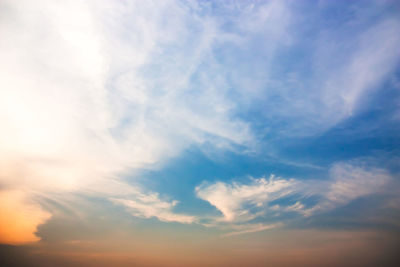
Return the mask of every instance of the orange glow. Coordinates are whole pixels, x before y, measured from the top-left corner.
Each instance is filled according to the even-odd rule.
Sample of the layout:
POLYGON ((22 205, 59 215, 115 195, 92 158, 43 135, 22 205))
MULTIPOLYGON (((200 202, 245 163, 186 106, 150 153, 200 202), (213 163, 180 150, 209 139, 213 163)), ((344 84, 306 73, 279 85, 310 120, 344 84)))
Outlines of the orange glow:
POLYGON ((13 244, 19 244, 32 242, 40 240, 35 234, 38 225, 43 223, 50 218, 50 214, 42 209, 38 206, 26 200, 26 194, 22 191, 4 191, 0 193, 0 243, 13 244))

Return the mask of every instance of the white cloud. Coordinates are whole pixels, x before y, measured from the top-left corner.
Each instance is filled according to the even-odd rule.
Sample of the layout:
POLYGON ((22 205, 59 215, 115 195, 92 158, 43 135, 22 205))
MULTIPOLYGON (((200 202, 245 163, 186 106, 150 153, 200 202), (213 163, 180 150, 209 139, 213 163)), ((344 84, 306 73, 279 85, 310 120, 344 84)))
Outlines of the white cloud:
POLYGON ((285 180, 280 178, 276 178, 272 175, 267 181, 265 178, 253 179, 250 185, 235 183, 229 184, 221 182, 210 184, 205 183, 195 188, 198 197, 209 202, 209 203, 217 208, 223 215, 223 221, 231 222, 246 221, 250 220, 260 214, 258 212, 265 210, 264 204, 273 200, 278 199, 293 192, 295 181, 293 180, 285 180))
POLYGON ((193 216, 183 215, 172 212, 173 207, 178 203, 175 201, 170 202, 166 201, 162 201, 159 197, 157 193, 147 194, 139 193, 132 196, 134 197, 129 199, 113 198, 109 199, 114 203, 119 204, 125 206, 126 208, 132 215, 143 218, 150 218, 155 217, 161 221, 168 222, 192 223, 197 219, 193 216))
POLYGON ((223 214, 223 218, 215 218, 215 225, 230 225, 230 227, 238 227, 242 225, 251 232, 254 225, 253 223, 243 224, 259 217, 280 218, 282 214, 290 212, 295 212, 304 216, 311 216, 320 213, 326 212, 345 205, 358 198, 381 192, 386 192, 391 181, 393 180, 388 172, 383 169, 367 167, 363 161, 355 162, 344 162, 333 165, 330 169, 329 180, 304 180, 276 178, 272 175, 268 181, 264 178, 256 179, 252 179, 250 184, 228 183, 218 182, 211 184, 204 183, 196 188, 196 193, 198 197, 210 203, 223 214), (269 205, 273 201, 281 199, 285 197, 290 200, 292 198, 296 200, 293 204, 285 205, 269 205), (310 206, 297 199, 305 199, 311 196, 318 197, 318 202, 310 206))
MULTIPOLYGON (((246 123, 233 117, 232 108, 235 104, 230 102, 215 80, 209 79, 206 72, 198 88, 193 88, 189 83, 191 76, 205 60, 213 61, 209 51, 218 30, 211 20, 205 20, 190 11, 190 7, 176 1, 167 1, 156 3, 144 1, 111 2, 107 1, 1 1, 0 33, 4 37, 0 42, 0 55, 2 62, 0 69, 0 159, 0 184, 5 195, 14 190, 25 194, 24 199, 32 198, 34 192, 47 197, 56 192, 82 192, 113 199, 128 206, 135 216, 146 217, 154 216, 163 221, 193 222, 194 217, 176 214, 171 210, 177 202, 166 202, 158 199, 154 194, 146 195, 122 181, 120 177, 126 172, 145 167, 153 166, 176 155, 189 145, 207 142, 227 148, 233 144, 244 145, 252 141, 252 136, 246 123), (154 199, 144 199, 145 195, 154 199), (127 199, 126 194, 134 195, 127 199)), ((33 232, 35 226, 45 220, 45 212, 38 208, 33 227, 29 228, 33 232)), ((31 214, 28 210, 20 214, 31 214)))
POLYGON ((321 195, 323 199, 315 206, 309 209, 305 209, 303 212, 308 216, 314 213, 326 211, 345 205, 358 198, 361 197, 376 193, 383 192, 392 179, 389 173, 383 169, 375 168, 367 168, 364 166, 353 165, 349 163, 337 163, 330 170, 331 181, 327 184, 325 184, 322 192, 314 193, 321 195))
MULTIPOLYGON (((203 18, 190 11, 191 7, 177 1, 166 1, 159 3, 144 1, 111 2, 107 1, 2 1, 2 8, 0 54, 2 61, 0 68, 0 134, 0 182, 4 190, 22 190, 28 195, 31 190, 44 194, 55 191, 68 192, 84 192, 97 190, 98 195, 117 196, 119 191, 109 192, 113 181, 128 171, 153 166, 176 155, 190 145, 208 142, 226 149, 233 144, 246 145, 253 139, 247 123, 233 117, 232 109, 236 105, 226 97, 227 91, 219 87, 224 81, 218 77, 209 77, 207 72, 201 74, 199 86, 195 88, 188 82, 203 62, 209 62, 210 73, 219 66, 214 63, 210 50, 219 29, 211 19, 203 18)), ((167 212, 159 219, 189 222, 187 217, 173 217, 173 212, 167 212)), ((159 205, 156 200, 142 205, 159 205)))
POLYGON ((315 56, 315 64, 323 69, 328 69, 321 94, 322 103, 326 108, 322 114, 321 120, 327 121, 329 127, 354 114, 362 104, 359 100, 367 93, 372 93, 378 89, 380 83, 392 73, 399 61, 400 53, 397 48, 400 44, 400 21, 396 18, 381 19, 378 23, 355 34, 354 38, 344 39, 349 50, 343 50, 343 44, 338 44, 331 39, 341 37, 340 32, 326 32, 320 37, 318 51, 315 56), (332 66, 327 67, 326 64, 330 61, 337 64, 332 72, 332 66), (333 54, 338 54, 339 60, 329 60, 333 54))
MULTIPOLYGON (((273 136, 286 137, 311 136, 325 132, 341 122, 357 114, 369 103, 368 99, 381 89, 381 84, 392 76, 400 60, 400 21, 395 14, 376 17, 382 8, 373 4, 354 10, 354 18, 335 21, 342 24, 332 28, 318 22, 318 14, 327 10, 312 9, 301 12, 280 0, 280 4, 273 1, 269 8, 276 7, 269 12, 270 19, 267 25, 260 23, 264 32, 246 36, 246 45, 253 48, 251 52, 238 49, 238 53, 243 57, 250 57, 257 53, 257 58, 247 64, 232 67, 234 85, 248 89, 241 91, 244 109, 255 110, 262 114, 266 132, 273 136), (365 12, 375 6, 377 10, 365 12), (299 54, 305 57, 298 60, 299 54)), ((266 8, 259 8, 260 12, 266 8)), ((255 29, 259 28, 250 24, 255 29)), ((253 17, 248 15, 248 19, 253 17)))
POLYGON ((296 203, 290 206, 284 208, 284 211, 290 211, 301 212, 305 207, 301 202, 297 201, 296 203))
POLYGON ((158 6, 140 1, 124 3, 94 2, 67 2, 43 1, 39 3, 9 1, 2 5, 9 6, 9 14, 1 25, 1 32, 8 37, 1 42, 3 63, 1 69, 1 112, 2 136, 0 142, 2 152, 10 161, 4 165, 20 164, 44 177, 46 184, 58 181, 62 189, 78 187, 90 176, 103 176, 156 163, 163 159, 176 155, 184 148, 193 143, 216 142, 220 139, 241 145, 252 140, 246 123, 232 117, 230 111, 231 102, 225 98, 225 94, 215 89, 212 81, 204 81, 193 95, 188 80, 201 62, 209 58, 209 48, 214 38, 215 26, 185 12, 184 7, 174 1, 158 6), (165 17, 171 13, 175 15, 173 22, 164 23, 165 17), (169 46, 183 46, 181 51, 168 51, 169 46), (198 29, 196 34, 191 33, 185 22, 198 29), (190 49, 185 46, 194 36, 199 43, 190 43, 190 49), (65 178, 60 177, 62 170, 66 171, 65 178), (173 57, 183 57, 178 61, 173 57))

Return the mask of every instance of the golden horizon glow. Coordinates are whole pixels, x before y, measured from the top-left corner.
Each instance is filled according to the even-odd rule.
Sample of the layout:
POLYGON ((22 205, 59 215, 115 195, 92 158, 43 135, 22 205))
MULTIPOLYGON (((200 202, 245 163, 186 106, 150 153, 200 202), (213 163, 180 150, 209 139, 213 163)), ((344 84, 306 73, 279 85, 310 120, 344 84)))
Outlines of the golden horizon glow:
POLYGON ((25 244, 39 241, 41 239, 35 235, 38 225, 45 223, 51 216, 51 214, 45 211, 38 205, 31 202, 24 191, 13 190, 11 191, 0 191, 0 243, 11 244, 25 244))

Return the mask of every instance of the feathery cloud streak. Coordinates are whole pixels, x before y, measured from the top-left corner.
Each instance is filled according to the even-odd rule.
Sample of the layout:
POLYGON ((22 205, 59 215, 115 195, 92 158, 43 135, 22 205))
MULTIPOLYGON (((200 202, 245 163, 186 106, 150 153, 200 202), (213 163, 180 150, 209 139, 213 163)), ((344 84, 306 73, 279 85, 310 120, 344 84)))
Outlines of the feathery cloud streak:
POLYGON ((269 229, 279 226, 287 219, 283 216, 288 213, 296 213, 302 216, 309 217, 313 215, 323 213, 348 204, 352 201, 362 197, 379 193, 390 192, 389 185, 393 184, 394 179, 387 171, 377 168, 367 168, 359 163, 344 163, 336 163, 330 170, 330 176, 328 180, 321 179, 315 180, 285 179, 273 175, 267 180, 263 178, 256 179, 251 177, 251 184, 217 182, 212 184, 204 183, 196 188, 196 193, 198 197, 208 202, 222 213, 223 218, 215 218, 215 225, 229 225, 234 229, 238 227, 243 228, 239 231, 235 231, 226 235, 232 235, 269 229), (276 219, 280 218, 280 222, 276 224, 266 225, 258 223, 254 220, 267 216, 276 219), (307 205, 301 202, 313 196, 318 199, 316 203, 307 205), (288 204, 274 204, 274 201, 284 200, 288 204))

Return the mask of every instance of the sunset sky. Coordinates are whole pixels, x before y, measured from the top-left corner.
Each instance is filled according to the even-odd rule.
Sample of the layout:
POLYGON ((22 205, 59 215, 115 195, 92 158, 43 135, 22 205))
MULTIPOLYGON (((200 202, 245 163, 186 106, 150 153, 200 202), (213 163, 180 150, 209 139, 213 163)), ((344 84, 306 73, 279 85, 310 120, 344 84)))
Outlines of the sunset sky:
POLYGON ((400 69, 400 2, 395 0, 367 1, 263 1, 159 0, 155 1, 103 0, 74 1, 48 0, 0 0, 0 266, 270 266, 400 266, 400 69))

